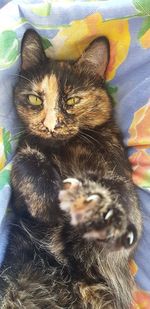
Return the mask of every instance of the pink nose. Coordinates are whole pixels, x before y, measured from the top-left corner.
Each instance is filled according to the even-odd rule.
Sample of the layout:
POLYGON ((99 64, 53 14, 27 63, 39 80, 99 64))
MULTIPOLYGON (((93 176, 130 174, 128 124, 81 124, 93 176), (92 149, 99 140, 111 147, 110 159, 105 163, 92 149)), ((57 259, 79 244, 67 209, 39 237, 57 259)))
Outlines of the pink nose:
POLYGON ((60 121, 58 119, 55 125, 54 129, 57 129, 62 127, 63 121, 60 121))

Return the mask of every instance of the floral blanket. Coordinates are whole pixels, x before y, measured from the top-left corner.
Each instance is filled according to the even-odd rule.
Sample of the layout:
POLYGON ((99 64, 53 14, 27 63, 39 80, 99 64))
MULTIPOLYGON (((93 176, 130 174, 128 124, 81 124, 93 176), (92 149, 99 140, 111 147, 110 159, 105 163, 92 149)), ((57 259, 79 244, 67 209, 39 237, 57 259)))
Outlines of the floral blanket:
POLYGON ((55 1, 41 0, 1 0, 0 3, 0 262, 2 262, 8 237, 9 223, 11 219, 11 213, 8 207, 11 189, 9 183, 9 178, 11 167, 11 163, 18 138, 21 133, 20 127, 14 110, 12 99, 13 87, 16 81, 20 62, 20 43, 25 30, 29 28, 33 28, 37 30, 42 37, 44 47, 48 56, 51 56, 58 59, 73 59, 78 58, 91 41, 97 37, 102 36, 107 36, 110 42, 110 61, 107 73, 107 86, 109 93, 113 96, 117 120, 123 133, 125 144, 128 148, 129 159, 132 165, 133 175, 133 181, 137 186, 143 217, 144 227, 143 234, 138 251, 136 255, 136 262, 138 266, 138 270, 136 276, 137 285, 145 291, 136 291, 134 308, 150 309, 150 257, 150 226, 149 222, 150 218, 150 0, 127 0, 121 1, 115 0, 87 1, 59 0, 55 1))

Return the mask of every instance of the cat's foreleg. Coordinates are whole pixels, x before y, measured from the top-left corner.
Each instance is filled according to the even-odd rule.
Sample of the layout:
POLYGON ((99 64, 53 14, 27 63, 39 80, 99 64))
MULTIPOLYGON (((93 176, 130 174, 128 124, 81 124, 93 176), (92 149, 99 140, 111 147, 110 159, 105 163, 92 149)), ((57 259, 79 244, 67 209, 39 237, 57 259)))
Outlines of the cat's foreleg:
MULTIPOLYGON (((80 242, 75 240, 72 246, 72 253, 80 267, 81 271, 90 278, 97 280, 97 294, 93 295, 95 300, 97 296, 103 299, 103 305, 91 308, 104 308, 109 300, 111 304, 110 308, 117 309, 129 309, 132 301, 132 293, 134 286, 134 281, 128 265, 130 255, 133 251, 137 243, 140 233, 140 217, 137 205, 136 196, 133 189, 128 190, 124 182, 119 182, 124 192, 123 197, 118 185, 113 179, 112 183, 106 179, 101 179, 101 182, 95 182, 90 180, 80 181, 73 178, 69 178, 64 181, 62 189, 59 194, 60 204, 61 209, 70 216, 70 223, 79 236, 80 242)), ((81 294, 85 295, 85 289, 89 290, 89 285, 85 282, 84 292, 80 288, 81 294)), ((131 182, 129 187, 132 187, 131 182)))
POLYGON ((12 181, 13 193, 12 197, 15 210, 20 214, 24 213, 29 214, 33 217, 45 221, 49 220, 53 213, 57 211, 57 207, 58 193, 61 181, 59 174, 53 166, 50 159, 49 159, 41 152, 35 148, 27 146, 17 152, 16 157, 15 155, 12 171, 12 181), (52 205, 55 205, 53 212, 50 211, 52 205))

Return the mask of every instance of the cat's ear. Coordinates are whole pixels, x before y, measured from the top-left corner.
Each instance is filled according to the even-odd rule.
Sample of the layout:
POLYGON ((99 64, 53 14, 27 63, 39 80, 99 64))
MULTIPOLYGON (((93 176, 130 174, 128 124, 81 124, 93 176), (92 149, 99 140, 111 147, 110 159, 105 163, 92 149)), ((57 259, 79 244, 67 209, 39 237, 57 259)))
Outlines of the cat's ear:
POLYGON ((95 39, 87 48, 77 62, 77 64, 81 66, 84 65, 84 67, 91 71, 98 76, 100 76, 104 78, 108 63, 109 63, 109 55, 110 51, 109 42, 106 37, 102 37, 95 39))
POLYGON ((42 45, 41 39, 38 33, 32 29, 30 29, 25 32, 25 33, 22 40, 21 51, 21 67, 23 70, 27 70, 38 65, 39 65, 45 61, 46 57, 43 46, 42 45))

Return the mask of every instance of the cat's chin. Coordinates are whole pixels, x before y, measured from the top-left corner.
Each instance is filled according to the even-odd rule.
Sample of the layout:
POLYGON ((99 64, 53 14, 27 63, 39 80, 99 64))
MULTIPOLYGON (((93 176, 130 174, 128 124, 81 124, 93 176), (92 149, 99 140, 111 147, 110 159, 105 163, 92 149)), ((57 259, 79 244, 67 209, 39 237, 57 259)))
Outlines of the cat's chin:
POLYGON ((74 134, 58 135, 54 136, 50 135, 51 136, 46 136, 30 133, 32 138, 33 138, 40 141, 41 144, 45 144, 49 145, 47 144, 54 145, 61 145, 66 143, 70 140, 74 138, 77 134, 78 133, 74 134))

